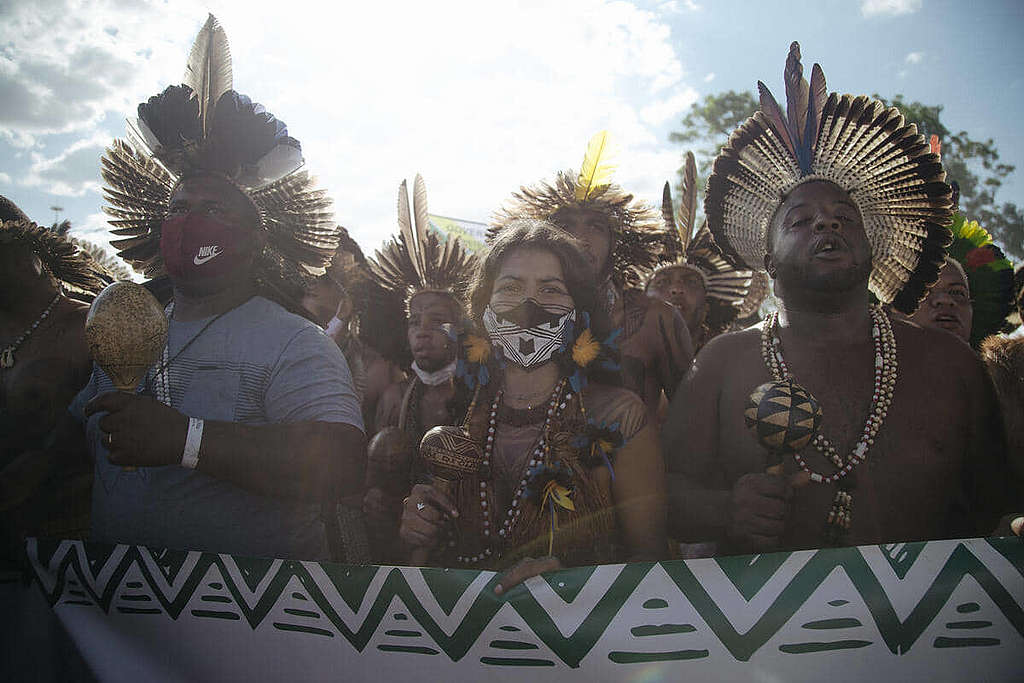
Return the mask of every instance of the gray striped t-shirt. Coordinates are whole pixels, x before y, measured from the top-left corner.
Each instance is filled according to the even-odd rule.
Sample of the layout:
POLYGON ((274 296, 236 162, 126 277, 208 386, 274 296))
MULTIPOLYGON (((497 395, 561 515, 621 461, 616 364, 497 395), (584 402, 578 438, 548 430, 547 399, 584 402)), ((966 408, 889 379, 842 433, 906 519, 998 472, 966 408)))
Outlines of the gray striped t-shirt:
MULTIPOLYGON (((255 425, 308 421, 340 422, 363 428, 360 408, 345 359, 334 342, 320 328, 263 297, 254 297, 202 329, 211 319, 183 322, 170 319, 168 344, 170 405, 187 416, 255 425)), ((244 555, 318 560, 327 558, 325 530, 318 505, 262 496, 197 471, 175 465, 127 471, 108 462, 97 423, 102 414, 94 414, 85 424, 87 441, 95 462, 91 539, 102 542, 139 544, 178 549, 194 549, 244 555)), ((85 402, 114 386, 99 367, 71 405, 70 412, 82 422, 85 402)), ((155 395, 156 376, 152 369, 139 390, 155 395)))

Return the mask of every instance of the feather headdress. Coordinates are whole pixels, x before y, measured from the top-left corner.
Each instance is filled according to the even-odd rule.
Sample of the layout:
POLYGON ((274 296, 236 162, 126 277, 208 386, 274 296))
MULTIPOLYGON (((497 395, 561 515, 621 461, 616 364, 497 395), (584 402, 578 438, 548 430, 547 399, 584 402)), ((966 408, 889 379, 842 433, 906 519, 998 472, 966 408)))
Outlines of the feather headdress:
POLYGON ((195 41, 187 63, 183 85, 172 86, 138 106, 138 121, 128 123, 128 141, 116 140, 101 160, 112 233, 124 238, 112 241, 123 259, 148 278, 160 278, 166 275, 159 247, 161 227, 171 195, 182 180, 194 175, 214 175, 228 180, 251 200, 260 218, 260 227, 266 232, 267 246, 259 264, 259 281, 272 292, 293 301, 310 275, 322 275, 338 244, 339 234, 329 209, 331 202, 324 191, 315 189, 313 178, 300 169, 303 163, 299 142, 289 136, 286 125, 259 105, 232 89, 232 68, 227 36, 211 14, 195 41))
POLYGON ((949 257, 959 262, 967 276, 973 314, 973 319, 970 340, 972 347, 977 348, 985 337, 1002 331, 1006 324, 1006 318, 1014 308, 1014 274, 1012 265, 997 245, 993 243, 991 235, 975 221, 968 221, 961 213, 955 213, 952 226, 953 240, 949 248, 949 257))
POLYGON ((451 237, 442 242, 436 233, 428 229, 429 222, 426 187, 422 178, 418 173, 414 180, 412 212, 410 208, 407 183, 403 180, 399 188, 397 205, 399 234, 391 240, 369 261, 371 270, 378 282, 386 289, 405 297, 407 303, 416 294, 427 292, 444 293, 462 303, 476 265, 476 257, 464 249, 457 238, 451 237))
POLYGON ((608 132, 602 131, 591 138, 579 173, 570 170, 559 172, 554 180, 520 188, 493 218, 487 237, 489 242, 514 219, 523 218, 546 220, 558 225, 557 212, 572 208, 593 210, 606 216, 613 235, 609 267, 611 276, 619 287, 643 287, 643 273, 648 272, 662 259, 672 239, 664 229, 656 211, 640 202, 612 181, 611 146, 608 132))
POLYGON ((784 74, 787 98, 785 113, 763 82, 758 84, 761 108, 734 132, 714 163, 705 198, 705 211, 712 233, 724 252, 754 270, 762 270, 770 221, 787 194, 804 181, 822 180, 832 182, 848 193, 860 211, 872 251, 872 269, 868 286, 880 301, 911 313, 936 278, 950 237, 951 193, 938 157, 930 150, 928 142, 898 110, 866 96, 827 94, 823 70, 815 63, 809 84, 804 78, 798 42, 791 45, 784 74))
POLYGON ((647 280, 648 287, 658 273, 670 268, 688 268, 700 274, 704 282, 709 308, 707 319, 711 337, 721 333, 738 317, 745 317, 757 310, 767 293, 767 289, 752 271, 736 264, 724 255, 711 234, 706 221, 696 230, 697 190, 696 167, 694 154, 687 152, 682 183, 679 210, 675 211, 669 182, 665 183, 663 191, 662 214, 666 229, 674 238, 666 255, 672 260, 657 267, 647 280))
POLYGON ((104 287, 114 281, 114 276, 70 238, 26 219, 3 221, 0 225, 0 244, 8 243, 23 244, 35 254, 48 272, 55 278, 69 295, 81 300, 89 301, 104 287))

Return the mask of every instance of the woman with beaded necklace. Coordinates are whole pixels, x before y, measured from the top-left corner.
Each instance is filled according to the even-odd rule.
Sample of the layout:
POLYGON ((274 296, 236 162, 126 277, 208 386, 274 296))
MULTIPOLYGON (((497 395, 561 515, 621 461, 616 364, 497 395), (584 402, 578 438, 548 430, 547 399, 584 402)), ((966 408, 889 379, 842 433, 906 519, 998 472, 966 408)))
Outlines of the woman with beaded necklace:
POLYGON ((666 549, 664 467, 654 427, 648 423, 645 407, 637 395, 619 387, 615 336, 597 305, 593 271, 573 240, 542 220, 520 220, 511 222, 496 239, 482 262, 471 296, 472 318, 488 336, 464 335, 459 374, 477 393, 458 435, 457 473, 439 468, 425 437, 420 453, 425 469, 437 475, 433 484, 418 484, 404 503, 401 539, 431 565, 511 568, 494 589, 500 594, 528 577, 563 566, 660 559, 666 549))

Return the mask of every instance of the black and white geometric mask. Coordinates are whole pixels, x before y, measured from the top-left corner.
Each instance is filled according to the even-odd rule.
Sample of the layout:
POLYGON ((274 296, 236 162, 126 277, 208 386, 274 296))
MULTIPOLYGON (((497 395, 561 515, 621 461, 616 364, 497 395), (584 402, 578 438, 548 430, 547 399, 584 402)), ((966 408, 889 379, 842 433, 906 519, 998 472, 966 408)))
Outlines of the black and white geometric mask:
POLYGON ((488 305, 483 313, 483 322, 492 343, 500 348, 505 359, 524 368, 531 368, 550 360, 555 351, 561 348, 565 331, 576 319, 576 310, 570 306, 552 306, 544 309, 532 298, 514 307, 498 312, 488 305))

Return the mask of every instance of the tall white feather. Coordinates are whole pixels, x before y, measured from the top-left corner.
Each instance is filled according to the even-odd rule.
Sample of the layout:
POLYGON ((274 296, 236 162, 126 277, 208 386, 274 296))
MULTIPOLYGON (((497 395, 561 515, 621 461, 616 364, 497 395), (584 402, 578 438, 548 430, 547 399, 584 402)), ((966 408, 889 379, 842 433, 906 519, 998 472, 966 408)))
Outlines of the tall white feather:
POLYGON ((193 91, 199 102, 199 114, 204 137, 209 134, 214 108, 222 95, 232 88, 233 82, 231 55, 226 33, 211 13, 196 38, 189 56, 183 80, 193 91))

